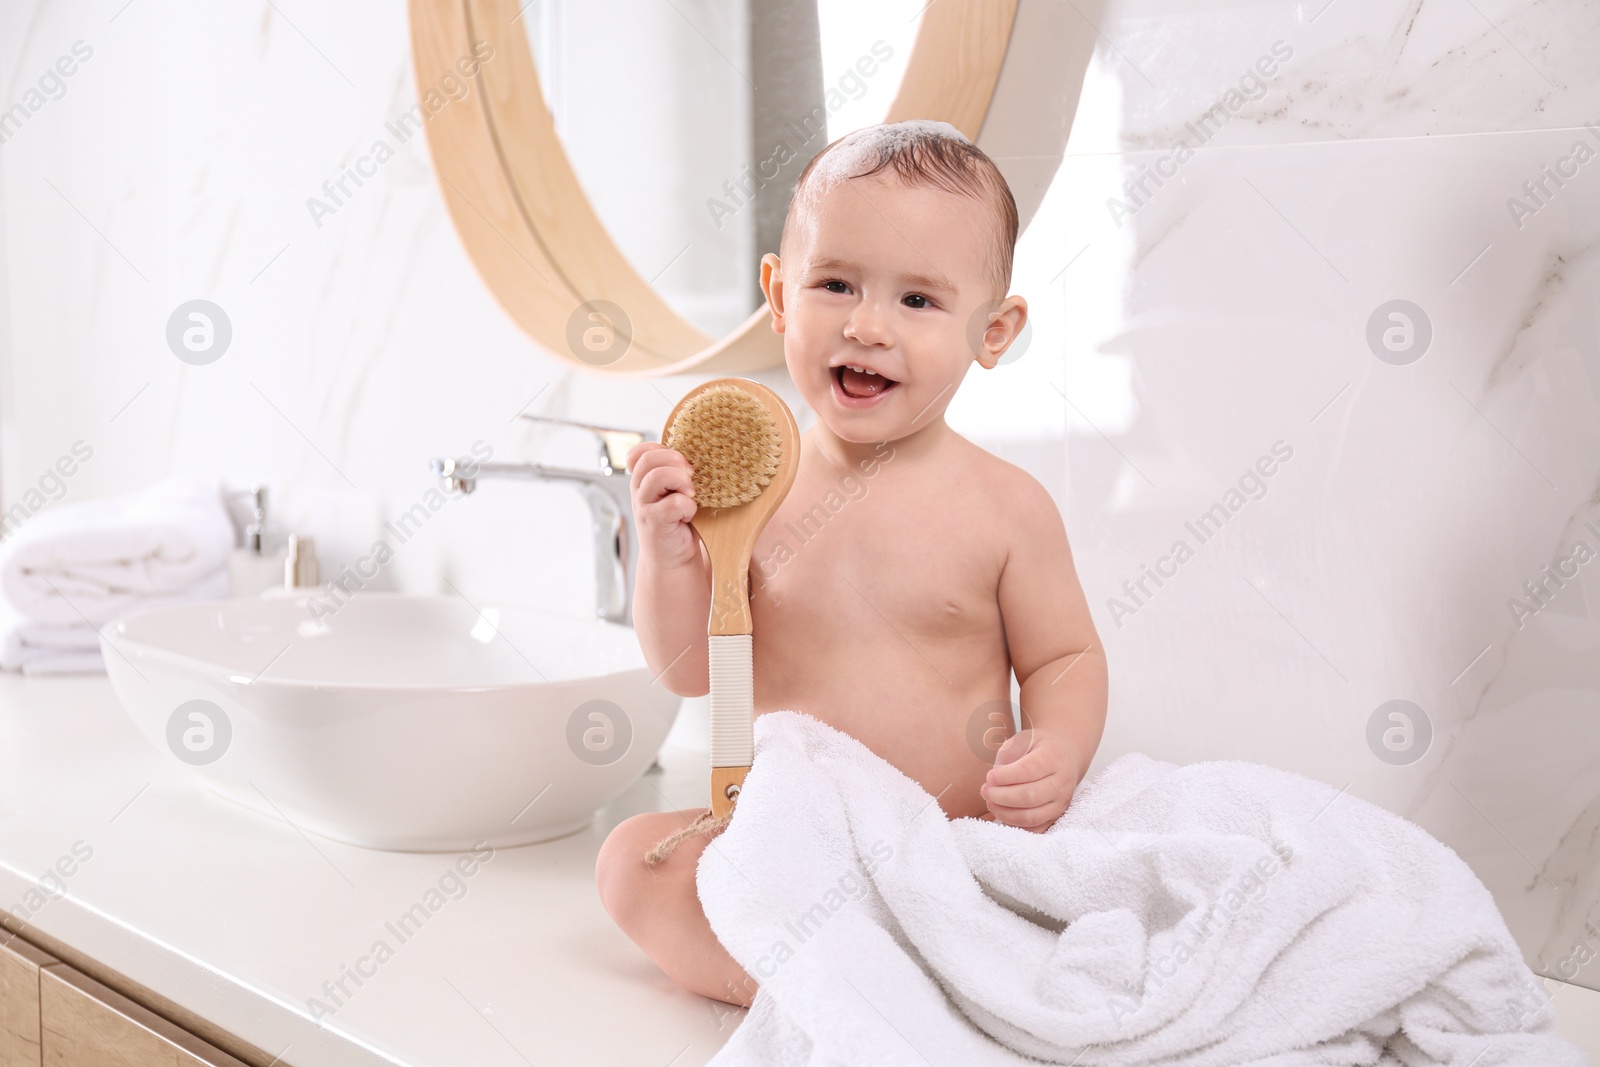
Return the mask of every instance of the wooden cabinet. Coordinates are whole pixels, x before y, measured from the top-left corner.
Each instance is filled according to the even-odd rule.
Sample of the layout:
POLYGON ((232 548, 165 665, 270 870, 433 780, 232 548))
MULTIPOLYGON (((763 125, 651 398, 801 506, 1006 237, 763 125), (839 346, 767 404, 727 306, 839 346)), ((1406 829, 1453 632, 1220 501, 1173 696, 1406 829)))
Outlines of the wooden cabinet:
POLYGON ((41 1067, 39 992, 41 970, 57 961, 33 946, 0 930, 0 1067, 41 1067))
POLYGON ((0 1067, 248 1067, 243 1062, 19 938, 6 939, 0 931, 0 1067))

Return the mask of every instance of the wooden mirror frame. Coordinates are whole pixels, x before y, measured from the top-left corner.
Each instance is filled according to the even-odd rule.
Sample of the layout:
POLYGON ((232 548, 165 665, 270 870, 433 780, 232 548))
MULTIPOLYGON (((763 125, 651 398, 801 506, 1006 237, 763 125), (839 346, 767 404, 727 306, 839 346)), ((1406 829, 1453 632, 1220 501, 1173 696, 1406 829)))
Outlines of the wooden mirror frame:
MULTIPOLYGON (((571 167, 544 99, 516 0, 409 0, 413 61, 428 143, 449 214, 481 278, 511 318, 544 349, 573 366, 616 376, 653 377, 684 373, 739 374, 783 365, 782 336, 773 332, 765 303, 728 336, 715 339, 678 314, 631 265, 601 223, 571 167), (577 314, 587 302, 604 300, 626 310, 632 340, 621 357, 601 365, 578 358, 569 336, 588 322, 577 314), (471 65, 480 41, 493 48, 492 57, 467 78, 458 63, 471 65), (461 99, 447 99, 436 90, 448 76, 469 85, 461 99)), ((925 8, 902 81, 884 121, 923 118, 943 119, 975 142, 987 116, 1006 54, 1019 0, 944 0, 925 8)))

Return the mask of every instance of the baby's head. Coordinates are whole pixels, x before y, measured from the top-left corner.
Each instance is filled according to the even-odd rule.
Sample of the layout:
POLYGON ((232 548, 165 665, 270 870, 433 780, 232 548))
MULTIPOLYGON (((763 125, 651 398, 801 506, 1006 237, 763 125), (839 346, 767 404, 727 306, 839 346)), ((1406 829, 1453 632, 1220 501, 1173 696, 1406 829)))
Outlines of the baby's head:
POLYGON ((823 423, 842 440, 861 444, 896 440, 939 420, 972 361, 991 369, 1023 328, 1028 310, 1021 296, 1006 296, 1019 224, 1015 203, 1006 181, 990 159, 947 122, 914 120, 859 129, 829 144, 801 172, 781 238, 780 252, 762 258, 761 284, 773 314, 773 329, 784 334, 787 367, 797 387, 823 423))

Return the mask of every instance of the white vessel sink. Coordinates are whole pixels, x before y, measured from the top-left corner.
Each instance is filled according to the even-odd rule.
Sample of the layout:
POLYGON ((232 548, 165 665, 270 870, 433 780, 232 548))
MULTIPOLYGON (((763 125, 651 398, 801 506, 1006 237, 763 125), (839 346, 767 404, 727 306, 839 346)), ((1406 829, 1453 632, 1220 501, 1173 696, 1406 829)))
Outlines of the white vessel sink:
POLYGON ((550 839, 587 827, 596 811, 637 780, 655 758, 677 713, 679 698, 653 682, 631 628, 522 607, 474 608, 459 598, 363 592, 316 621, 305 599, 235 599, 148 610, 107 623, 99 635, 112 687, 143 734, 169 758, 189 764, 223 795, 305 831, 367 847, 415 851, 457 851, 485 842, 499 848, 550 839))

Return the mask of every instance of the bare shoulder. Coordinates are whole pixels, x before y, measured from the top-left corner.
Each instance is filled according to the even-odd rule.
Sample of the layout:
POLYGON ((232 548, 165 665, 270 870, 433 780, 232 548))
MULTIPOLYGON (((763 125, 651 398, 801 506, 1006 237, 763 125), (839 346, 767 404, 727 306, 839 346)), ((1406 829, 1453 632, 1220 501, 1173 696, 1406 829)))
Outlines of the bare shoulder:
POLYGON ((1044 485, 1027 470, 1003 459, 964 438, 960 438, 959 452, 967 480, 984 500, 991 513, 1003 520, 1003 527, 1019 535, 1033 535, 1063 529, 1059 507, 1044 485))

